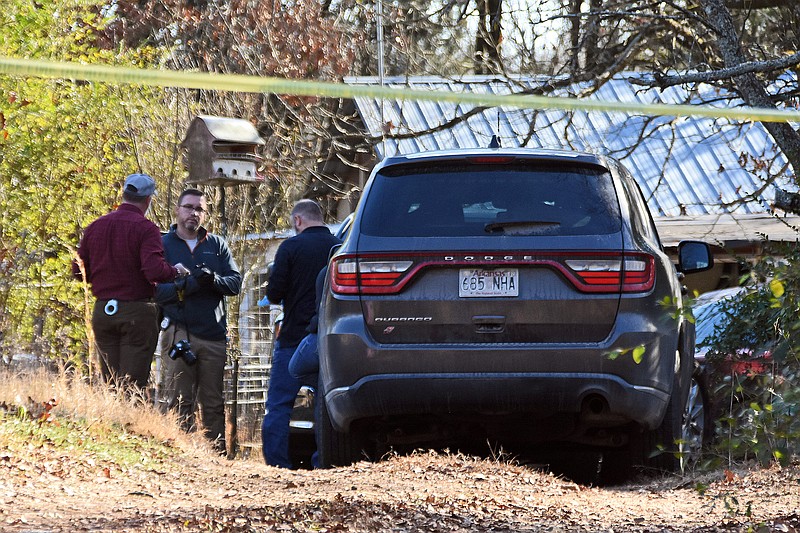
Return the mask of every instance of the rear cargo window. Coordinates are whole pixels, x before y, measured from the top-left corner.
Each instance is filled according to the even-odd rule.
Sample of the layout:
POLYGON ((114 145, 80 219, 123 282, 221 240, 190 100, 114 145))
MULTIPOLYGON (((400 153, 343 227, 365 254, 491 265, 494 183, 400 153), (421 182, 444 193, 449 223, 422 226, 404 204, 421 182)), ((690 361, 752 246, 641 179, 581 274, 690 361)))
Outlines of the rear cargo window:
POLYGON ((377 175, 365 202, 360 232, 375 236, 465 236, 598 235, 616 233, 620 228, 620 211, 610 174, 597 168, 571 167, 554 170, 552 163, 546 168, 528 165, 459 165, 450 163, 445 167, 393 167, 377 175))

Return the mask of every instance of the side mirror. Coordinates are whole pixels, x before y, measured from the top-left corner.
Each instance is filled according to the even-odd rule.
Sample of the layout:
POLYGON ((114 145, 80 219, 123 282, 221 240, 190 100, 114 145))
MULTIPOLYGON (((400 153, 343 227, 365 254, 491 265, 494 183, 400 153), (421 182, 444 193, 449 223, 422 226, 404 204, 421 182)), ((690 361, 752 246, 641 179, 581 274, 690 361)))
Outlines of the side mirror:
POLYGON ((681 241, 678 246, 678 270, 684 274, 688 274, 700 272, 708 270, 713 267, 713 256, 710 247, 707 243, 699 241, 681 241))

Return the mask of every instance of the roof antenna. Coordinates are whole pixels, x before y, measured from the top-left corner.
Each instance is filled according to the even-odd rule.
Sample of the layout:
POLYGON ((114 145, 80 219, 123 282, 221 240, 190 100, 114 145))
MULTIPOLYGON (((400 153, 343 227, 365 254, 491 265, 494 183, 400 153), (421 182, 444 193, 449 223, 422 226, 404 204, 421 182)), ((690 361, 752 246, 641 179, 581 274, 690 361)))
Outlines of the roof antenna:
MULTIPOLYGON (((496 132, 492 137, 490 142, 489 147, 493 149, 502 147, 501 140, 498 134, 496 132)), ((497 130, 499 133, 500 125, 500 118, 499 109, 495 108, 496 109, 497 125, 497 130)))

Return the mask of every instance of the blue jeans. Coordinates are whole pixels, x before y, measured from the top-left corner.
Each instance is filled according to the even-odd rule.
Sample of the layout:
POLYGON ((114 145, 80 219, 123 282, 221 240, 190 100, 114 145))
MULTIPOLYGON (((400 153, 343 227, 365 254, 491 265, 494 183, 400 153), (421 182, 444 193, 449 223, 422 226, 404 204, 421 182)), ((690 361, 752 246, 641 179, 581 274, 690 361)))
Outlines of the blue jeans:
POLYGON ((296 397, 300 387, 300 382, 288 373, 288 364, 295 350, 295 346, 282 346, 280 341, 276 341, 273 357, 266 402, 266 411, 262 424, 262 450, 265 461, 268 465, 291 468, 292 464, 289 455, 289 422, 296 397))
POLYGON ((317 349, 317 334, 313 333, 303 338, 303 339, 294 352, 289 362, 288 367, 289 374, 300 381, 301 384, 316 389, 317 385, 319 369, 319 359, 317 349))
POLYGON ((300 381, 301 385, 313 388, 315 391, 314 402, 314 417, 315 439, 317 444, 317 448, 312 455, 311 461, 312 467, 317 468, 319 465, 319 409, 322 398, 318 387, 319 375, 319 358, 317 348, 317 334, 312 333, 303 338, 303 339, 294 352, 288 365, 289 374, 300 381))

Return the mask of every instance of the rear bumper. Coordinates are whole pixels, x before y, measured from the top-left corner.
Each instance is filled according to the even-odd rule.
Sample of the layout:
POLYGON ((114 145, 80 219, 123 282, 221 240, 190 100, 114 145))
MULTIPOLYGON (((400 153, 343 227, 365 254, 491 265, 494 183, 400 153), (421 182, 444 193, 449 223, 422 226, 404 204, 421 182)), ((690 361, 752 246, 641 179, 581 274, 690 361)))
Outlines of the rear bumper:
POLYGON ((352 421, 365 418, 399 415, 461 414, 468 413, 494 414, 523 413, 550 415, 554 413, 584 413, 590 423, 599 427, 622 425, 633 422, 652 429, 660 422, 669 399, 669 394, 651 387, 634 386, 615 376, 600 374, 473 374, 384 374, 365 377, 351 386, 336 388, 326 394, 327 407, 333 424, 341 431, 346 431, 352 421))
POLYGON ((443 345, 439 344, 389 345, 372 342, 363 329, 363 322, 354 320, 337 323, 344 331, 321 334, 319 345, 321 376, 328 413, 338 431, 348 431, 351 423, 361 419, 412 415, 489 415, 526 414, 535 418, 564 414, 576 414, 591 427, 616 427, 634 423, 651 430, 660 424, 668 403, 674 375, 677 335, 645 327, 612 335, 604 343, 443 345), (629 349, 641 345, 646 348, 642 362, 635 363, 629 349), (609 355, 617 349, 629 351, 615 357, 609 355))

